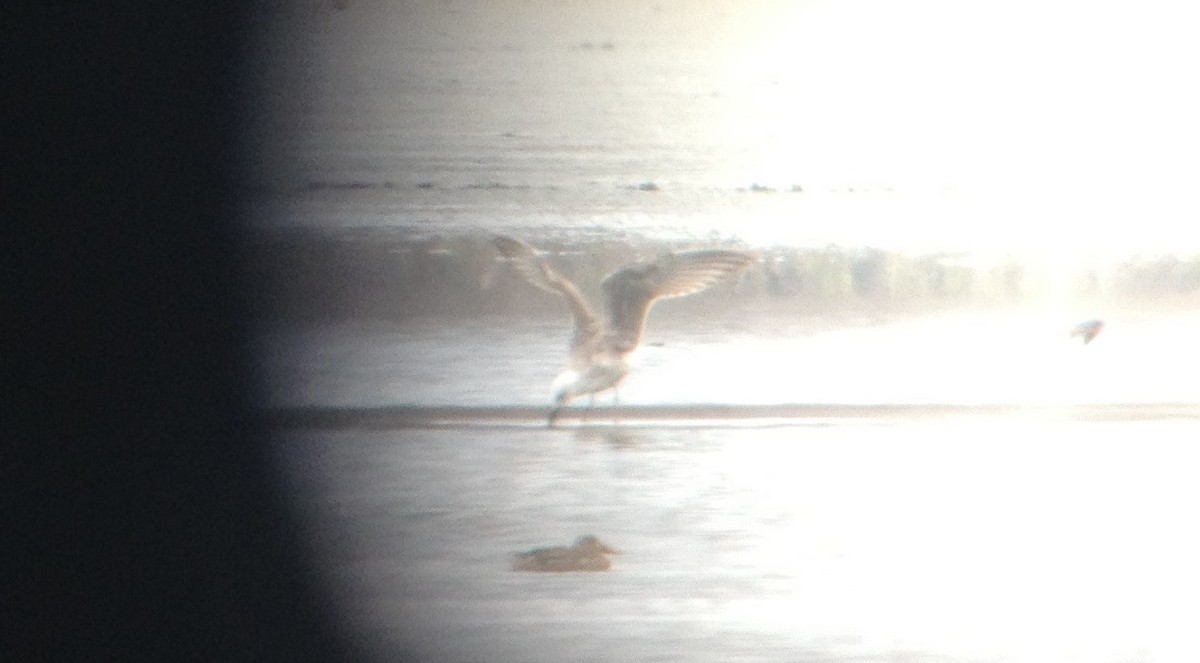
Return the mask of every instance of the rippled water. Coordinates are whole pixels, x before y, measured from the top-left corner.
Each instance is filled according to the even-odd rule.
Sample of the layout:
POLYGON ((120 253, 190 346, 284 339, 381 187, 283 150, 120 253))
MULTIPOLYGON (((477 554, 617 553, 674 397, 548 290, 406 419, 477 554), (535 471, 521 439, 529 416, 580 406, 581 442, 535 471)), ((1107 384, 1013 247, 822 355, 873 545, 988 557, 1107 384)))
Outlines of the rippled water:
MULTIPOLYGON (((925 0, 899 5, 866 1, 840 3, 706 2, 704 8, 623 0, 492 2, 358 0, 341 12, 318 2, 280 4, 263 13, 260 64, 249 72, 248 181, 258 191, 248 212, 255 226, 402 227, 437 233, 506 229, 515 232, 636 232, 672 237, 737 236, 755 245, 859 244, 924 251, 966 250, 1065 260, 1110 259, 1133 251, 1195 253, 1200 237, 1192 229, 1197 203, 1187 192, 1193 131, 1189 103, 1170 80, 1142 76, 1137 66, 1162 73, 1188 58, 1144 48, 1142 65, 1112 62, 1111 33, 1091 42, 1071 18, 1060 29, 1080 40, 1079 51, 1041 33, 1024 35, 1026 45, 1042 45, 1042 55, 995 59, 1016 38, 969 10, 925 0), (1143 107, 1114 104, 1111 96, 1143 99, 1143 107), (1086 87, 1061 86, 1058 75, 1086 87)), ((1043 11, 1039 3, 1019 32, 1070 15, 1043 11)), ((1128 20, 1096 11, 1129 36, 1144 37, 1128 20)), ((1165 40, 1194 48, 1189 35, 1171 34, 1165 40)), ((1020 11, 1003 19, 1022 24, 1020 11)))
POLYGON ((1200 579, 1198 558, 1195 422, 1185 421, 1102 423, 976 419, 904 420, 748 429, 592 425, 578 430, 496 429, 299 432, 280 441, 279 450, 298 507, 306 519, 333 605, 379 661, 415 653, 437 661, 694 661, 783 660, 1127 661, 1184 660, 1200 654, 1193 636, 1200 579), (511 554, 533 547, 567 543, 587 532, 621 550, 610 573, 546 575, 510 572, 511 554))
MULTIPOLYGON (((317 567, 336 612, 379 661, 415 654, 431 661, 706 661, 761 660, 1144 661, 1185 659, 1200 652, 1190 634, 1200 613, 1191 599, 1199 589, 1197 520, 1200 491, 1193 479, 1200 428, 1188 412, 1136 420, 1098 420, 964 410, 951 417, 905 415, 738 422, 614 422, 599 409, 580 424, 554 430, 499 420, 429 428, 282 430, 277 449, 289 497, 307 525, 317 567), (510 571, 511 554, 534 547, 566 544, 589 532, 622 551, 609 573, 542 576, 510 571)), ((622 403, 945 403, 958 404, 1195 403, 1195 360, 1184 352, 1197 324, 1193 315, 1119 320, 1087 347, 1046 318, 966 313, 764 330, 755 323, 710 321, 706 330, 667 311, 651 328, 648 351, 622 392, 622 403)), ((562 357, 563 321, 501 317, 454 321, 423 319, 399 326, 353 323, 279 331, 264 337, 274 405, 339 409, 402 405, 543 405, 562 357)))
MULTIPOLYGON (((620 402, 634 406, 693 404, 945 404, 961 406, 956 417, 908 415, 724 422, 616 422, 599 410, 583 424, 551 430, 506 420, 378 430, 344 420, 334 427, 280 429, 276 449, 286 495, 302 518, 331 606, 378 660, 483 661, 1172 661, 1198 659, 1197 422, 1189 411, 1104 421, 969 409, 973 406, 1200 404, 1194 213, 1187 174, 1160 144, 1185 153, 1191 116, 1175 90, 1108 58, 1111 33, 1071 49, 1051 27, 1018 41, 1043 47, 1010 71, 1009 45, 1025 14, 1007 17, 1006 30, 940 3, 736 3, 530 2, 384 2, 274 4, 262 11, 261 66, 248 73, 246 214, 253 230, 304 229, 326 238, 358 237, 377 250, 364 270, 337 273, 363 256, 335 241, 313 254, 302 244, 277 264, 284 289, 298 273, 319 293, 302 311, 326 322, 264 325, 258 342, 263 405, 351 412, 371 407, 544 406, 565 353, 569 328, 560 317, 467 314, 449 301, 450 317, 375 314, 386 307, 336 306, 369 288, 371 301, 420 289, 491 297, 488 292, 388 280, 372 272, 397 238, 483 238, 499 231, 576 247, 738 240, 747 246, 879 248, 975 266, 984 291, 989 265, 1020 264, 1017 293, 996 309, 905 316, 849 289, 846 303, 770 300, 748 315, 731 295, 709 311, 658 305, 620 402), (513 552, 568 543, 587 532, 623 551, 608 574, 526 575, 509 570, 513 552), (1097 67, 1075 106, 1058 91, 1084 62, 1097 67), (1074 324, 1098 315, 1108 324, 1090 346, 1067 336, 1074 324), (1144 98, 1148 114, 1111 111, 1111 95, 1144 98), (1165 107, 1175 112, 1150 141, 1139 122, 1157 125, 1165 107), (305 271, 305 262, 325 256, 331 268, 305 271), (1123 176, 1104 170, 1114 160, 1130 165, 1123 176), (1108 89, 1134 82, 1138 96, 1108 89), (1071 112, 1084 107, 1096 131, 1071 112)), ((448 248, 434 243, 394 259, 422 260, 448 248)), ((1075 34, 1077 9, 1060 9, 1061 32, 1075 34)), ((454 280, 445 269, 388 271, 454 280)))

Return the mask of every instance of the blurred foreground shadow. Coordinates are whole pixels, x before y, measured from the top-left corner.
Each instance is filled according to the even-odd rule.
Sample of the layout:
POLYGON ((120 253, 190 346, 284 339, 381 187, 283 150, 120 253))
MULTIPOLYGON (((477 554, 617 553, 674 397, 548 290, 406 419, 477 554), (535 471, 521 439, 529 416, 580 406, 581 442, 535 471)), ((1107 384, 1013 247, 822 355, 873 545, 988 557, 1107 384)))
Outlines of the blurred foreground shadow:
POLYGON ((244 7, 233 1, 185 2, 164 4, 20 3, 5 10, 4 33, 7 97, 17 112, 6 125, 7 189, 18 196, 7 214, 3 264, 17 339, 6 347, 3 482, 9 493, 3 557, 7 578, 6 656, 7 660, 322 661, 351 658, 316 589, 267 455, 267 432, 252 408, 253 365, 245 353, 248 330, 234 177, 238 121, 237 74, 245 49, 244 7))

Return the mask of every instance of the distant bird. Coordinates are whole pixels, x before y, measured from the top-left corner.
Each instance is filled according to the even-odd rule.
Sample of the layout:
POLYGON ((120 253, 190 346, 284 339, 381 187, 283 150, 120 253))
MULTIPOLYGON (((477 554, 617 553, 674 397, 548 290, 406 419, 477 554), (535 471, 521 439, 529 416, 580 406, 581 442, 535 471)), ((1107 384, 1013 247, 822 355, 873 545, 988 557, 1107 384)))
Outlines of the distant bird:
POLYGON ((610 389, 615 391, 631 370, 626 359, 641 343, 644 325, 650 309, 656 299, 689 295, 706 289, 721 279, 744 270, 757 258, 750 252, 724 249, 687 251, 660 255, 657 259, 626 266, 607 276, 602 283, 606 301, 606 318, 601 318, 594 312, 577 286, 557 271, 528 244, 509 237, 494 237, 494 245, 525 279, 538 288, 564 296, 573 314, 574 331, 570 346, 571 354, 565 369, 554 382, 554 406, 548 418, 548 425, 552 426, 561 409, 573 398, 585 394, 592 395, 610 389))
POLYGON ((1104 321, 1099 319, 1092 319, 1080 323, 1072 329, 1070 336, 1072 337, 1081 336, 1085 345, 1089 343, 1101 332, 1104 327, 1104 321))
POLYGON ((561 546, 536 549, 516 555, 513 562, 513 570, 533 572, 551 572, 556 573, 581 571, 585 572, 606 571, 610 569, 612 564, 607 555, 620 553, 599 541, 594 535, 584 535, 577 540, 574 546, 569 547, 561 546))

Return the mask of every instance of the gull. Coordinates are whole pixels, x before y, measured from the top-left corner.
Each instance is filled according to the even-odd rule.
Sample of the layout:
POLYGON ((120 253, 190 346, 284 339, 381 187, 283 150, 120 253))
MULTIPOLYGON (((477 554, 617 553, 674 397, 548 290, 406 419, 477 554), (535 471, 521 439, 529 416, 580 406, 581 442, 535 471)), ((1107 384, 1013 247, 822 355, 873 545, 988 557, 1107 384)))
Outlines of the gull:
POLYGON ((626 358, 640 346, 645 322, 653 303, 659 299, 689 295, 705 290, 720 280, 746 269, 756 258, 755 254, 745 251, 721 249, 699 250, 663 254, 653 260, 628 265, 607 276, 602 282, 607 314, 602 318, 595 313, 578 287, 555 269, 531 246, 519 240, 498 235, 493 242, 503 257, 527 280, 536 287, 563 296, 569 305, 574 321, 574 330, 570 345, 571 354, 564 370, 554 382, 554 405, 547 423, 551 427, 559 413, 573 398, 614 389, 614 402, 620 395, 615 391, 631 370, 626 358))

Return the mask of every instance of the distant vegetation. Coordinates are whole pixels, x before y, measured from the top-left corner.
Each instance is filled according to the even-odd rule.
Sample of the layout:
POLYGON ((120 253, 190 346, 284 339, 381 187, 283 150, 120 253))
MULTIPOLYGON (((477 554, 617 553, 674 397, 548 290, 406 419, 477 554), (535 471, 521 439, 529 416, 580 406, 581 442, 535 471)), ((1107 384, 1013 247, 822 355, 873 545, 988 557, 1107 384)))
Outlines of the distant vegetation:
MULTIPOLYGON (((1048 274, 1046 265, 1025 264, 1015 260, 997 263, 972 262, 968 256, 945 254, 909 255, 866 247, 827 246, 822 248, 779 247, 761 251, 762 260, 736 280, 696 297, 679 300, 679 306, 701 310, 716 300, 729 300, 722 305, 769 308, 783 314, 803 314, 807 312, 932 310, 956 307, 1010 307, 1054 300, 1100 306, 1144 307, 1177 306, 1200 308, 1200 255, 1137 257, 1067 273, 1048 274)), ((527 285, 496 259, 496 253, 484 237, 468 237, 416 240, 374 232, 330 236, 312 232, 290 231, 258 236, 253 243, 252 279, 258 286, 252 294, 258 311, 269 320, 358 319, 400 320, 415 315, 471 315, 513 312, 564 314, 560 301, 527 285)), ((594 239, 581 244, 548 241, 534 242, 550 253, 555 264, 597 297, 603 276, 633 259, 684 246, 594 239)))

